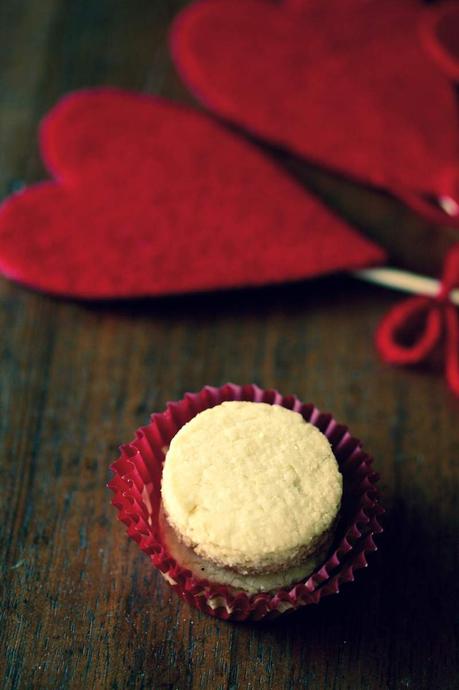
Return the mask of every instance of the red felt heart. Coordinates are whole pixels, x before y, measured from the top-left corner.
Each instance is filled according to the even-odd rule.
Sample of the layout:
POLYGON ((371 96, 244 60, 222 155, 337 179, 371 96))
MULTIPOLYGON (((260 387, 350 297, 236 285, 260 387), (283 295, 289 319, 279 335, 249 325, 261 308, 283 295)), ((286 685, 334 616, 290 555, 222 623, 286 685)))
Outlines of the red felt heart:
POLYGON ((87 298, 129 297, 252 285, 304 278, 384 260, 383 251, 344 224, 259 151, 205 115, 159 99, 114 89, 99 89, 77 93, 63 99, 45 119, 41 129, 41 152, 56 181, 35 185, 7 199, 0 210, 0 269, 9 277, 51 293, 87 298))
POLYGON ((420 27, 422 5, 412 0, 289 0, 280 5, 264 0, 203 0, 185 9, 177 20, 172 32, 172 49, 181 75, 200 100, 218 113, 260 136, 332 169, 401 195, 406 191, 443 197, 450 192, 444 188, 445 172, 456 166, 459 158, 459 131, 455 98, 452 86, 422 41, 420 27))

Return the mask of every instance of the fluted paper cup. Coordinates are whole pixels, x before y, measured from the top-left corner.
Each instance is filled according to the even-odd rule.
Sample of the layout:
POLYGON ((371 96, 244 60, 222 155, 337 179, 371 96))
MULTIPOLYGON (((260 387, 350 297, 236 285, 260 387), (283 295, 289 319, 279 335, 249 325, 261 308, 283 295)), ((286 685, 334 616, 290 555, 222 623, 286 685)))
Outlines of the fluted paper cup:
POLYGON ((113 492, 112 502, 118 511, 118 518, 126 525, 128 534, 147 555, 169 584, 185 601, 211 616, 236 621, 270 619, 311 604, 317 604, 325 596, 338 593, 343 584, 354 580, 354 571, 367 566, 367 555, 377 549, 374 537, 383 531, 379 519, 383 511, 376 486, 378 477, 372 468, 372 460, 362 449, 360 441, 352 436, 344 425, 337 423, 331 414, 321 412, 312 404, 305 404, 293 395, 284 396, 274 390, 264 390, 255 385, 227 384, 219 388, 207 386, 197 393, 187 393, 182 400, 168 404, 165 411, 153 414, 149 424, 139 429, 134 440, 120 447, 120 456, 111 467, 114 475, 108 486, 113 492), (164 459, 171 440, 181 427, 200 412, 228 400, 243 400, 280 405, 300 413, 304 419, 319 428, 329 440, 343 476, 343 495, 342 506, 333 544, 328 557, 308 578, 294 585, 273 592, 252 594, 196 577, 172 558, 162 540, 159 520, 161 478, 164 459))

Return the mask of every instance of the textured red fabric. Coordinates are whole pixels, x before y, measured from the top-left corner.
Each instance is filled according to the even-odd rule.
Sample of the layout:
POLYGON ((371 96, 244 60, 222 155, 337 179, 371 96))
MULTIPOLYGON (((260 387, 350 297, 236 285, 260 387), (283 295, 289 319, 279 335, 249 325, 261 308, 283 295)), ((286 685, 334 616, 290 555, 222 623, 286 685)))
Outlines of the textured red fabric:
POLYGON ((425 10, 421 23, 421 37, 427 49, 447 76, 454 81, 459 82, 459 4, 456 0, 445 2, 425 10))
POLYGON ((338 270, 367 265, 384 260, 384 251, 352 230, 254 148, 205 115, 159 99, 114 89, 99 89, 73 94, 63 99, 44 120, 41 130, 41 153, 55 180, 33 186, 7 199, 0 209, 0 269, 4 274, 30 286, 56 294, 88 298, 131 297, 254 285, 306 278, 338 270))
POLYGON ((444 342, 445 362, 445 376, 452 391, 459 396, 459 318, 457 308, 451 301, 449 296, 452 290, 459 286, 459 244, 455 244, 447 255, 441 287, 436 298, 420 297, 410 298, 396 305, 384 318, 380 324, 376 333, 376 343, 382 358, 390 364, 399 365, 408 365, 417 364, 426 360, 437 346, 444 342), (424 326, 420 334, 413 341, 412 334, 413 326, 419 321, 419 317, 423 318, 424 326))
MULTIPOLYGON (((265 0, 201 0, 180 13, 172 30, 171 45, 180 74, 201 101, 214 111, 254 133, 317 163, 407 198, 423 194, 443 197, 451 194, 451 170, 459 171, 459 127, 455 95, 450 81, 422 37, 423 4, 410 0, 287 0, 279 4, 265 0)), ((423 32, 433 31, 432 9, 428 9, 430 23, 423 25, 423 32)), ((439 210, 434 219, 444 221, 446 217, 439 210)))

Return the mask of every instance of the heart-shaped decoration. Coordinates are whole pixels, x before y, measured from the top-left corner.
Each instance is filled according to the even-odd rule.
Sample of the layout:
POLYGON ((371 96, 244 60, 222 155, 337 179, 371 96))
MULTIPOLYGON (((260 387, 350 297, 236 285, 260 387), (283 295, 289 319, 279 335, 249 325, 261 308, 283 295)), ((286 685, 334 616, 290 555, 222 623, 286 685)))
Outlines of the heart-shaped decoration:
POLYGON ((41 128, 41 152, 55 180, 32 186, 6 200, 0 209, 0 269, 4 274, 23 283, 54 294, 86 298, 135 297, 253 285, 306 278, 328 272, 367 265, 385 259, 382 250, 352 230, 251 145, 202 114, 163 100, 115 89, 104 88, 76 93, 63 99, 46 117, 41 128))
POLYGON ((459 158, 459 131, 455 95, 450 83, 422 41, 420 27, 423 10, 420 3, 410 0, 287 0, 279 4, 265 0, 201 0, 183 11, 175 23, 171 37, 173 51, 180 74, 201 101, 214 111, 261 137, 313 161, 359 180, 400 194, 407 188, 413 193, 443 197, 448 192, 443 187, 444 171, 453 167, 459 158))

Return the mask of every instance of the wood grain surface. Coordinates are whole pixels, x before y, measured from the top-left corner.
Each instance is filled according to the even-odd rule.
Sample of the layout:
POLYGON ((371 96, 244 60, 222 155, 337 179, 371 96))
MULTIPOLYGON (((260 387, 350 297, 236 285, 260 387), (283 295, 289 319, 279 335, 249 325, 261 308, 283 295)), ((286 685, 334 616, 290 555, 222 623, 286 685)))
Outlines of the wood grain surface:
MULTIPOLYGON (((1 414, 1 583, 2 587, 0 683, 4 689, 241 690, 258 688, 332 690, 452 690, 458 687, 458 509, 459 401, 449 393, 439 372, 388 369, 379 360, 373 345, 373 331, 383 313, 401 297, 342 277, 285 287, 150 301, 92 305, 56 300, 0 280, 1 414), (386 532, 367 570, 337 596, 284 621, 262 625, 236 625, 213 620, 188 607, 175 596, 118 523, 105 485, 118 444, 131 439, 136 428, 169 400, 208 384, 230 381, 272 386, 314 402, 348 424, 375 457, 387 509, 386 532)), ((36 132, 39 119, 63 93, 83 85, 113 84, 190 101, 174 73, 167 53, 167 26, 182 3, 147 0, 124 1, 2 0, 0 7, 0 195, 45 175, 37 153, 36 132)), ((309 183, 351 218, 374 233, 385 227, 416 237, 416 228, 429 229, 399 205, 308 171, 309 183)), ((404 263, 410 263, 410 246, 399 242, 396 251, 404 263)))

